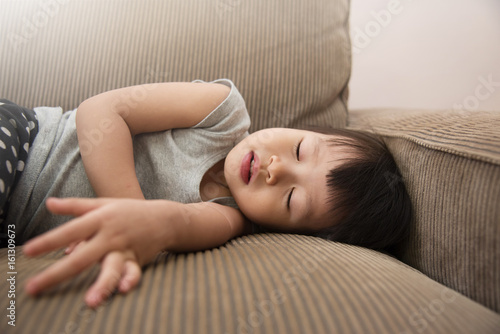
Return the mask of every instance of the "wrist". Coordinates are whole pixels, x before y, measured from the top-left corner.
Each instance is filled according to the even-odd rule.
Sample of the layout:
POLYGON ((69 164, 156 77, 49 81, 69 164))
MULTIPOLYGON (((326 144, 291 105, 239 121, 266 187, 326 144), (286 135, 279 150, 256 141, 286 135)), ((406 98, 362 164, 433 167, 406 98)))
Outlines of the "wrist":
POLYGON ((103 189, 94 189, 98 197, 113 198, 133 199, 142 200, 146 200, 139 185, 134 186, 119 184, 115 184, 107 187, 103 187, 103 189))
POLYGON ((157 224, 157 232, 155 237, 161 245, 160 250, 165 251, 170 251, 175 250, 182 241, 179 238, 180 234, 179 231, 182 224, 179 220, 179 212, 181 212, 183 204, 181 203, 168 200, 145 200, 146 210, 149 219, 154 219, 157 224))

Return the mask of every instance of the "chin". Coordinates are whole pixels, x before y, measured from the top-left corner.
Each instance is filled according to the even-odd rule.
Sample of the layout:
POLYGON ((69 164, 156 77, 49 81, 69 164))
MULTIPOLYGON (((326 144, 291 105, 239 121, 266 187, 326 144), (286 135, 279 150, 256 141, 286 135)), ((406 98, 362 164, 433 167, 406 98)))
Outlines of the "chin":
POLYGON ((225 164, 224 165, 224 176, 232 194, 233 193, 237 190, 232 188, 235 188, 238 184, 238 179, 236 179, 240 177, 239 168, 239 164, 235 161, 238 159, 234 159, 234 156, 230 156, 231 153, 227 155, 225 164))

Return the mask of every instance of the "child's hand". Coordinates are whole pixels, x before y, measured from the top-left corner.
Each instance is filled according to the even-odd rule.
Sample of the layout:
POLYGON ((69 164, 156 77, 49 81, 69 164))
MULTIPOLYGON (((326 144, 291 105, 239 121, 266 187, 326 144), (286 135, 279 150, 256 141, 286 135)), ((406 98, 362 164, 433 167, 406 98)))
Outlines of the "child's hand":
MULTIPOLYGON (((115 289, 122 293, 126 293, 135 287, 140 281, 142 274, 140 266, 133 260, 127 260, 125 254, 115 251, 106 255, 101 262, 101 272, 98 279, 87 293, 86 299, 87 303, 90 307, 96 307, 103 301, 112 294, 115 289)), ((70 254, 75 250, 80 248, 87 243, 85 240, 80 242, 75 242, 66 248, 65 252, 66 256, 70 254)))
POLYGON ((66 256, 28 281, 26 288, 29 293, 34 295, 44 290, 76 275, 96 263, 101 262, 101 271, 96 281, 87 292, 85 299, 87 304, 92 307, 96 307, 110 295, 116 288, 123 293, 127 292, 139 283, 141 275, 141 266, 151 261, 158 252, 165 248, 169 230, 161 216, 157 215, 151 206, 151 201, 119 199, 49 199, 46 204, 50 211, 57 214, 71 215, 78 217, 57 228, 31 240, 24 247, 24 253, 29 256, 35 256, 64 247, 68 247, 66 256))

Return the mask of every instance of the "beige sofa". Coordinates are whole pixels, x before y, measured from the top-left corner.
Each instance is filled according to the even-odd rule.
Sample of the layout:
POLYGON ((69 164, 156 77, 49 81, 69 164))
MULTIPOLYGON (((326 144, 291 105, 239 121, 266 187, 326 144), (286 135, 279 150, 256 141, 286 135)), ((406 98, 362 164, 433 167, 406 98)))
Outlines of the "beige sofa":
POLYGON ((235 82, 244 97, 253 121, 252 132, 263 127, 317 125, 363 129, 382 134, 402 171, 403 180, 388 178, 388 182, 405 182, 415 210, 409 240, 400 244, 392 255, 306 236, 287 234, 259 234, 237 238, 216 249, 186 254, 162 253, 145 269, 140 287, 126 295, 116 295, 95 311, 84 307, 83 295, 99 271, 97 266, 34 300, 23 292, 24 280, 64 255, 60 251, 35 259, 25 258, 19 246, 8 256, 8 249, 0 249, 0 289, 0 333, 500 333, 500 113, 453 110, 346 110, 351 59, 348 30, 349 0, 201 0, 135 1, 1 0, 0 23, 0 95, 23 106, 62 106, 65 110, 75 108, 83 99, 109 89, 148 82, 206 80, 227 77, 235 82))

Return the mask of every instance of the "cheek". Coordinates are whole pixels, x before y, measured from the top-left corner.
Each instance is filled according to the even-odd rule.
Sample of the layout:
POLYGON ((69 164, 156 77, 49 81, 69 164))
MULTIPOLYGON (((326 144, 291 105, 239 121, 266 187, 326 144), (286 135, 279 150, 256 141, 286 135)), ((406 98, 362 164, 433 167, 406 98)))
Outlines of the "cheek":
POLYGON ((241 163, 238 152, 233 149, 226 157, 224 165, 224 176, 230 188, 234 187, 238 187, 242 186, 242 182, 240 173, 241 163))
POLYGON ((227 156, 224 168, 224 175, 225 177, 227 182, 232 182, 236 185, 241 178, 240 173, 240 168, 241 166, 237 159, 234 156, 232 157, 227 156))
POLYGON ((246 194, 241 194, 237 199, 235 195, 235 197, 238 203, 240 209, 245 216, 252 221, 257 223, 264 224, 274 222, 277 214, 279 214, 279 209, 275 200, 274 201, 268 196, 256 194, 246 194))

